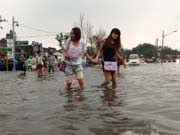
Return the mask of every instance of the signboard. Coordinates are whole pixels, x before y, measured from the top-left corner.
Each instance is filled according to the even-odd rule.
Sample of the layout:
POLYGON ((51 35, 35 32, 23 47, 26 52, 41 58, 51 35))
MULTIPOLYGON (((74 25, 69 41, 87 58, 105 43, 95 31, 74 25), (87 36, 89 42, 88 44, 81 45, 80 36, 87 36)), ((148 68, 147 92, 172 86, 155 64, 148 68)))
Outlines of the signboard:
POLYGON ((0 56, 4 56, 7 55, 7 52, 0 52, 0 56))
POLYGON ((0 48, 0 52, 12 52, 12 48, 11 48, 3 47, 5 48, 0 48))
POLYGON ((7 39, 7 47, 9 47, 13 48, 14 47, 13 43, 13 39, 7 39))
POLYGON ((158 51, 162 51, 162 48, 158 48, 158 51))
POLYGON ((16 41, 16 44, 19 45, 28 45, 30 43, 27 41, 16 41))
POLYGON ((9 59, 14 58, 14 56, 12 52, 8 52, 8 57, 9 59))
POLYGON ((161 53, 159 52, 157 54, 159 58, 161 55, 161 53))

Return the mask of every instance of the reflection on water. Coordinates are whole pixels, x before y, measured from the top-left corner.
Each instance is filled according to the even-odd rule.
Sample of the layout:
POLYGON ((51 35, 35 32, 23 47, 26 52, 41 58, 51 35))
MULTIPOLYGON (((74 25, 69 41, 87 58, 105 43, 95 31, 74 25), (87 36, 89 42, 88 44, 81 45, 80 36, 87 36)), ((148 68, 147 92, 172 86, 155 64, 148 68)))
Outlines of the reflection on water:
POLYGON ((180 131, 180 97, 179 87, 180 81, 180 65, 176 64, 147 64, 136 67, 128 67, 124 70, 122 72, 123 77, 117 77, 118 86, 116 90, 112 90, 110 86, 102 88, 96 87, 102 82, 102 72, 100 69, 92 68, 86 68, 85 70, 86 88, 82 91, 77 89, 77 84, 73 84, 73 89, 69 91, 64 90, 65 83, 63 74, 60 71, 53 75, 47 75, 44 79, 38 80, 36 73, 28 72, 26 76, 18 76, 18 72, 0 72, 0 132, 4 135, 75 135, 177 135, 180 131))
POLYGON ((66 103, 68 104, 64 105, 65 110, 68 111, 73 111, 76 106, 73 104, 76 104, 76 102, 80 102, 84 100, 85 98, 83 94, 82 90, 78 90, 78 88, 77 88, 73 90, 70 90, 66 91, 65 96, 67 99, 66 103))

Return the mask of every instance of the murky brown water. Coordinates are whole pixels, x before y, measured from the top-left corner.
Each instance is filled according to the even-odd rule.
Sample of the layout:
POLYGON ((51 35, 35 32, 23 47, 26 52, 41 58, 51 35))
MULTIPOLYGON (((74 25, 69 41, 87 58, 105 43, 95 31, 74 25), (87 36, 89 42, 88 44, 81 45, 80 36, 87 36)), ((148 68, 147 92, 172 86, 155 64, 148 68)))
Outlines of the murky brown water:
POLYGON ((180 134, 180 70, 180 64, 148 64, 135 67, 128 67, 124 70, 122 67, 123 77, 118 77, 118 83, 119 85, 115 92, 107 88, 98 88, 97 85, 99 85, 102 80, 102 70, 95 68, 85 68, 86 88, 83 92, 76 90, 69 92, 64 91, 64 79, 63 74, 59 72, 46 78, 46 80, 38 80, 35 73, 29 72, 25 78, 21 77, 18 77, 18 72, 0 72, 0 134, 5 135, 176 135, 180 134))

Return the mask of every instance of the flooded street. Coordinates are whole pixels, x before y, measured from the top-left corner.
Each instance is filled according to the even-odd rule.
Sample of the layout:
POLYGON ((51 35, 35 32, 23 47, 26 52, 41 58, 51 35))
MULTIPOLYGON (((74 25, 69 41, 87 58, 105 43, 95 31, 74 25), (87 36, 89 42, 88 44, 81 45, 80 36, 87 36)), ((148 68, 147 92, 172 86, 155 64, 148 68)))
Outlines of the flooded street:
POLYGON ((114 91, 110 88, 99 88, 97 87, 103 79, 103 75, 101 70, 97 68, 85 68, 86 89, 82 91, 76 89, 76 82, 73 86, 74 90, 68 92, 64 90, 65 85, 63 73, 59 72, 53 75, 47 76, 46 80, 38 80, 35 72, 28 72, 26 78, 18 77, 19 72, 0 72, 0 134, 5 135, 176 135, 180 134, 180 64, 172 63, 174 64, 149 64, 131 67, 130 65, 124 70, 122 66, 122 76, 117 78, 118 86, 116 90, 114 91))

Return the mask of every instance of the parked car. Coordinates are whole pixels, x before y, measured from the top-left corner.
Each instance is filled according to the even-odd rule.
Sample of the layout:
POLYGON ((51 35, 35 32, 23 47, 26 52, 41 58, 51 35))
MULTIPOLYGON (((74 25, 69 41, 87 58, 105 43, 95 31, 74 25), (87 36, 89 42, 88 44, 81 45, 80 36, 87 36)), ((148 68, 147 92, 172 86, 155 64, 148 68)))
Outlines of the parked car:
POLYGON ((131 65, 135 66, 140 64, 140 59, 138 54, 130 54, 129 59, 128 65, 131 65))
MULTIPOLYGON (((6 67, 6 61, 5 60, 1 60, 0 63, 0 71, 6 71, 7 70, 6 67)), ((8 68, 8 71, 12 71, 13 69, 14 64, 14 60, 10 59, 8 61, 8 66, 7 64, 8 68)), ((15 63, 16 69, 16 70, 20 70, 20 62, 18 62, 17 59, 15 63)))
POLYGON ((153 59, 151 58, 146 58, 145 61, 147 63, 154 63, 153 59))

